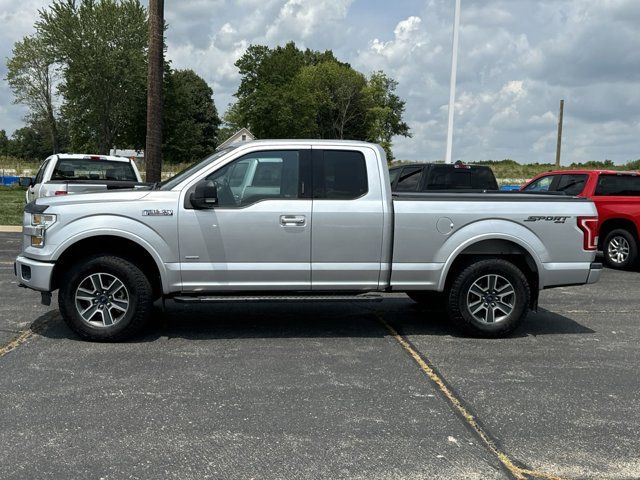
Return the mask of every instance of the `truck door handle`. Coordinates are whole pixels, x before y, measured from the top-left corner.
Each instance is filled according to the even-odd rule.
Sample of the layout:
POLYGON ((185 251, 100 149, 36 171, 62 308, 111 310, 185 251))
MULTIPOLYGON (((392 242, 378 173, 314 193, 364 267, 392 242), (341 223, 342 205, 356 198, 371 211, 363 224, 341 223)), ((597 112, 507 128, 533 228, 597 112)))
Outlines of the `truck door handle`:
POLYGON ((280 218, 280 224, 283 226, 304 226, 306 223, 306 217, 303 215, 281 215, 280 218))

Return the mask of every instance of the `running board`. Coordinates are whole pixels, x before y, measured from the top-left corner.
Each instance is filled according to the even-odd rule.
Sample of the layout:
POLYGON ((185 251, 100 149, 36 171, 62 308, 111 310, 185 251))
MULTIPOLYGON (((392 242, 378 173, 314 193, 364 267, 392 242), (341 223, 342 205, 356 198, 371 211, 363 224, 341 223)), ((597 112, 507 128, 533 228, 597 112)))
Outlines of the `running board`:
POLYGON ((257 295, 253 296, 249 295, 235 296, 226 295, 212 296, 178 296, 171 298, 178 303, 215 303, 238 302, 380 302, 385 298, 379 294, 361 294, 359 295, 261 295, 257 295))

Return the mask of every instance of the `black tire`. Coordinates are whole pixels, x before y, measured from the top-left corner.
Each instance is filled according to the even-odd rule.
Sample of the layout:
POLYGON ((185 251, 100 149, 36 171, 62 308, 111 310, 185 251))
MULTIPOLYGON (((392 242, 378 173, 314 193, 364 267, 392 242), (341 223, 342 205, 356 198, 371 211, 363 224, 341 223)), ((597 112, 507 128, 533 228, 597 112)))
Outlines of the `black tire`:
MULTIPOLYGON (((144 325, 150 316, 153 305, 153 289, 145 274, 134 264, 126 259, 116 256, 93 256, 82 260, 68 271, 62 281, 59 294, 59 308, 63 318, 69 327, 83 339, 98 341, 117 341, 127 339, 139 331, 144 325), (104 294, 100 296, 100 301, 76 300, 76 293, 81 285, 84 287, 94 285, 88 277, 98 274, 103 275, 103 279, 117 278, 124 287, 124 293, 122 290, 114 295, 126 296, 127 306, 126 311, 123 315, 118 309, 113 316, 109 312, 109 320, 114 323, 107 325, 103 314, 93 316, 96 321, 89 322, 83 318, 79 309, 96 302, 101 303, 104 299, 104 294), (98 325, 100 317, 106 325, 98 325)), ((112 312, 116 307, 107 308, 107 303, 98 307, 112 312)), ((111 302, 124 305, 125 301, 116 298, 111 302)), ((86 294, 90 298, 95 298, 95 294, 86 294)))
POLYGON ((470 265, 455 276, 448 292, 447 309, 449 317, 455 326, 463 332, 474 336, 495 338, 506 336, 518 327, 524 320, 528 312, 530 303, 530 287, 527 279, 520 269, 513 264, 503 259, 492 258, 478 261, 470 265), (469 292, 477 281, 481 286, 487 278, 487 288, 490 292, 497 292, 498 296, 494 293, 487 297, 495 299, 495 303, 487 302, 477 294, 469 292), (500 291, 505 292, 511 290, 501 290, 508 282, 511 286, 513 293, 497 301, 500 291), (498 286, 493 290, 489 290, 490 275, 497 279, 498 286), (481 309, 477 316, 486 316, 485 321, 481 321, 471 312, 471 307, 481 309), (508 304, 512 305, 509 313, 499 309, 504 308, 508 310, 508 304), (492 314, 493 322, 488 324, 492 314), (497 312, 504 315, 496 315, 497 312))
POLYGON ((638 257, 638 243, 636 238, 630 231, 623 229, 616 229, 606 235, 603 245, 603 251, 605 264, 610 268, 623 270, 633 268, 636 264, 638 257))
POLYGON ((440 309, 445 307, 445 296, 442 292, 432 291, 406 291, 407 296, 420 305, 426 307, 431 308, 440 309))

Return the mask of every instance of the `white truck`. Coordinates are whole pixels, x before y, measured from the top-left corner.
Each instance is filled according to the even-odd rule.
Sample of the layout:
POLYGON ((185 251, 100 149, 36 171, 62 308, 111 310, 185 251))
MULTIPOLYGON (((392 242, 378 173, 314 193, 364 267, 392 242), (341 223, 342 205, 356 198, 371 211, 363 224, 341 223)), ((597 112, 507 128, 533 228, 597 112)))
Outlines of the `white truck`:
POLYGON ((35 177, 21 177, 20 184, 27 187, 26 196, 27 203, 41 197, 95 192, 118 189, 137 188, 147 186, 143 182, 134 161, 124 157, 103 155, 75 154, 54 154, 47 158, 41 165, 35 177))
POLYGON ((418 303, 444 299, 450 319, 471 335, 506 336, 524 320, 530 308, 536 308, 539 289, 597 282, 603 265, 594 262, 597 243, 597 212, 591 200, 568 197, 514 193, 392 193, 384 150, 377 145, 352 141, 276 140, 251 142, 221 150, 152 189, 42 198, 26 205, 24 217, 24 246, 14 265, 19 284, 42 292, 43 303, 50 302, 51 292, 59 288, 59 308, 67 324, 84 339, 119 340, 137 331, 151 315, 154 300, 170 298, 178 302, 206 302, 260 300, 351 301, 380 299, 383 292, 405 292, 418 303))

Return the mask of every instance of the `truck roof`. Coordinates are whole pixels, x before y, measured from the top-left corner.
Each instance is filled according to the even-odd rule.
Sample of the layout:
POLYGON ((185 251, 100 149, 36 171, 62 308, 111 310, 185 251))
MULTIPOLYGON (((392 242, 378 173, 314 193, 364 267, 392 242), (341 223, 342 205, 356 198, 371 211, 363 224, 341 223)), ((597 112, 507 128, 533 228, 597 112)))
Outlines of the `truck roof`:
POLYGON ((637 175, 640 173, 637 171, 621 171, 617 170, 597 169, 573 169, 571 170, 555 170, 539 173, 535 178, 541 176, 553 174, 610 174, 637 175))
POLYGON ((57 153, 48 158, 67 159, 87 159, 104 160, 122 162, 130 162, 130 159, 126 157, 107 155, 88 154, 68 153, 57 153))
POLYGON ((380 148, 379 145, 369 142, 354 140, 308 139, 262 139, 258 140, 253 140, 241 143, 237 146, 252 145, 266 145, 264 146, 283 144, 283 143, 297 145, 338 145, 361 146, 366 146, 380 148))

